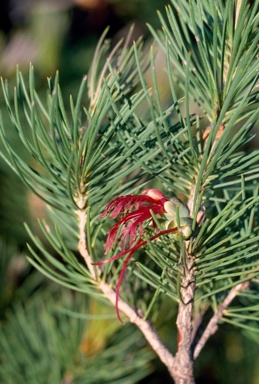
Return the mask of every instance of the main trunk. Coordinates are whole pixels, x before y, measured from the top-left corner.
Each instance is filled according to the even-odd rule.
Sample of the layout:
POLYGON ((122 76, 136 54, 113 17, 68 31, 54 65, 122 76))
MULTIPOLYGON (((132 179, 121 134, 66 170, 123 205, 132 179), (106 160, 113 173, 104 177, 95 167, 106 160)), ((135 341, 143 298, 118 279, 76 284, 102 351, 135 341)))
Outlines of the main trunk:
POLYGON ((176 322, 178 331, 178 349, 174 360, 173 375, 176 384, 195 384, 194 375, 194 365, 192 353, 192 319, 193 303, 195 287, 193 272, 192 265, 193 267, 193 261, 191 257, 187 262, 187 266, 184 269, 181 281, 181 300, 179 304, 177 320, 176 322))

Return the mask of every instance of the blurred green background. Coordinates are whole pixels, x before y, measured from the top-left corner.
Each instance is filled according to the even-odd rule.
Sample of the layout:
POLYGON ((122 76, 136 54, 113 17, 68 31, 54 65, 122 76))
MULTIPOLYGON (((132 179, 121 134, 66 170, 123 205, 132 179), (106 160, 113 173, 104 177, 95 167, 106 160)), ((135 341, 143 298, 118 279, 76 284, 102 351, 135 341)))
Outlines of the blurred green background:
MULTIPOLYGON (((140 334, 129 326, 122 329, 115 316, 113 308, 64 290, 47 280, 30 266, 26 259, 27 251, 25 243, 29 240, 23 225, 25 221, 37 232, 37 219, 46 217, 45 205, 27 190, 1 159, 0 162, 0 302, 2 346, 0 352, 0 382, 13 384, 28 383, 124 383, 171 383, 165 368, 157 361, 140 334), (49 378, 39 378, 53 362, 53 355, 60 361, 55 362, 56 369, 49 378), (122 370, 129 370, 128 381, 119 379, 122 370), (36 345, 26 345, 34 333, 36 345), (118 371, 118 377, 109 375, 110 370, 118 371), (86 372, 94 381, 84 381, 86 372), (101 365, 104 371, 95 377, 101 365), (66 324, 66 328, 61 329, 60 324, 66 324), (96 314, 103 316, 96 321, 96 314), (62 350, 68 351, 63 357, 62 350), (124 344, 130 338, 132 342, 124 344), (127 356, 127 365, 123 362, 127 356), (50 345, 50 349, 43 346, 50 345)), ((71 94, 75 95, 82 78, 88 71, 97 41, 107 25, 111 25, 108 35, 114 45, 125 34, 131 25, 135 24, 134 39, 143 34, 148 40, 147 22, 158 28, 159 24, 156 14, 157 8, 163 13, 164 6, 170 1, 162 0, 17 0, 0 0, 0 75, 10 81, 10 90, 14 84, 17 63, 22 72, 27 73, 30 61, 34 65, 38 83, 37 90, 44 96, 46 85, 46 77, 51 77, 59 69, 61 85, 65 100, 71 94)), ((258 351, 259 339, 222 324, 219 332, 213 336, 197 361, 196 368, 197 383, 224 384, 259 384, 259 358, 258 351)), ((170 341, 174 349, 176 337, 168 323, 160 328, 164 338, 170 341)), ((10 124, 5 106, 0 91, 0 106, 5 124, 10 124)), ((161 72, 161 89, 168 89, 161 72)), ((161 308, 161 316, 168 312, 168 308, 161 308)))

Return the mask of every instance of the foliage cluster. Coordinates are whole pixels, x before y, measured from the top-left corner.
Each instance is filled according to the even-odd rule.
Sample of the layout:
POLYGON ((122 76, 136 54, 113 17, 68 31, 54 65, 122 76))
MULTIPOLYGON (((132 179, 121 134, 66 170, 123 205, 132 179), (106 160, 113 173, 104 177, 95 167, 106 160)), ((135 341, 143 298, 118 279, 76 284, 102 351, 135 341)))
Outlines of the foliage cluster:
MULTIPOLYGON (((5 161, 31 190, 48 205, 50 220, 38 222, 45 240, 39 239, 27 225, 30 238, 31 264, 44 275, 71 290, 75 290, 103 301, 103 292, 100 288, 103 282, 115 287, 123 261, 105 265, 101 271, 90 264, 104 259, 103 248, 109 223, 99 216, 105 204, 119 195, 136 194, 151 186, 162 190, 169 196, 180 198, 189 207, 193 233, 191 240, 185 241, 179 230, 179 237, 165 235, 156 242, 148 241, 147 246, 136 255, 137 262, 131 263, 124 287, 123 296, 144 320, 149 317, 154 323, 159 317, 161 304, 169 298, 184 311, 188 308, 187 295, 192 287, 193 349, 195 358, 202 346, 197 330, 201 324, 208 330, 207 316, 241 328, 258 343, 259 314, 257 301, 259 272, 258 259, 259 222, 258 209, 259 149, 247 150, 253 138, 252 130, 258 122, 258 43, 258 1, 198 1, 193 2, 172 0, 172 6, 166 7, 166 16, 159 15, 161 28, 158 32, 149 26, 156 43, 148 50, 141 39, 131 45, 131 30, 126 39, 110 49, 103 35, 96 49, 90 72, 83 79, 76 98, 70 97, 70 110, 66 110, 57 72, 55 79, 49 79, 46 102, 42 101, 35 89, 34 71, 31 65, 27 84, 21 72, 17 71, 16 86, 13 95, 9 92, 8 84, 2 80, 2 89, 12 124, 23 146, 31 157, 29 163, 20 151, 13 147, 4 120, 0 122, 0 134, 6 149, 1 154, 5 161), (166 106, 160 95, 155 55, 158 46, 164 54, 170 92, 166 106), (201 112, 190 113, 191 103, 195 103, 201 112), (148 69, 151 80, 148 84, 146 74, 148 69)), ((124 359, 134 342, 134 334, 127 329, 121 332, 131 344, 127 347, 119 336, 112 351, 125 348, 124 359)), ((142 349, 133 361, 143 367, 150 358, 146 349, 142 349)), ((74 325, 78 320, 70 319, 69 333, 77 346, 81 334, 73 337, 74 325)), ((56 375, 60 375, 70 363, 61 359, 56 375)), ((45 334, 48 321, 43 316, 40 323, 41 332, 45 334)), ((19 322, 26 322, 26 311, 20 310, 19 322)), ((79 311, 71 298, 68 310, 79 311)), ((103 353, 109 359, 109 348, 103 353)), ((118 253, 116 246, 110 255, 118 253)), ((116 362, 120 367, 120 355, 116 362)))

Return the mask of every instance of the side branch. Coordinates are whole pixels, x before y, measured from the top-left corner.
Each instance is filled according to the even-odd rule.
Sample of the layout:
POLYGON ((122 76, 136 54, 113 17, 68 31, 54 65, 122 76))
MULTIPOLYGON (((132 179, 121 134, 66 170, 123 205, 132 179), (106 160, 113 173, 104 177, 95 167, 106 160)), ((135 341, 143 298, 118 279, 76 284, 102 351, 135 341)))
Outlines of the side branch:
MULTIPOLYGON (((159 358, 165 365, 168 369, 169 373, 173 376, 173 369, 174 357, 162 342, 159 336, 149 321, 145 320, 139 316, 134 308, 133 308, 120 298, 119 299, 118 306, 120 311, 129 319, 129 321, 137 326, 143 334, 146 339, 159 358)), ((114 305, 116 297, 115 291, 105 282, 101 281, 99 284, 99 287, 102 291, 107 299, 114 305)))
POLYGON ((194 350, 194 359, 196 359, 199 355, 202 349, 209 338, 212 335, 217 331, 218 327, 218 323, 223 316, 224 311, 230 304, 237 295, 240 292, 248 288, 249 284, 249 280, 245 282, 241 283, 232 288, 227 296, 220 306, 218 307, 218 311, 213 315, 197 344, 194 350))
MULTIPOLYGON (((137 326, 143 334, 147 341, 159 358, 166 366, 171 376, 173 376, 173 369, 174 357, 165 346, 150 322, 139 316, 134 308, 133 308, 120 298, 119 297, 118 306, 119 310, 129 319, 129 321, 137 326)), ((87 247, 85 228, 86 224, 86 209, 82 209, 77 211, 79 223, 79 236, 78 249, 80 254, 83 258, 93 279, 98 282, 98 286, 108 300, 115 306, 116 300, 116 293, 105 281, 100 280, 101 270, 99 267, 94 267, 89 253, 87 247)))

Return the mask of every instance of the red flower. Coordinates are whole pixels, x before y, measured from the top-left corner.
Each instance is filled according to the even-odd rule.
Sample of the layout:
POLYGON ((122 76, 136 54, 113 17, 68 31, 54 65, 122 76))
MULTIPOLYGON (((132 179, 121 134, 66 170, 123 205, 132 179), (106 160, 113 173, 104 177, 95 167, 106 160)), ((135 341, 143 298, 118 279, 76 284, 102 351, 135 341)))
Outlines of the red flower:
POLYGON ((147 244, 147 241, 142 239, 144 232, 143 224, 152 224, 157 233, 149 238, 150 242, 161 236, 170 233, 178 231, 176 220, 176 210, 178 206, 180 217, 185 218, 183 226, 186 226, 186 221, 189 214, 188 210, 179 200, 175 199, 170 200, 160 191, 156 189, 147 189, 140 195, 127 195, 116 198, 106 205, 103 212, 99 217, 104 217, 110 215, 111 219, 119 216, 119 221, 110 228, 105 246, 105 253, 110 251, 115 243, 122 247, 122 251, 114 256, 103 261, 93 263, 93 265, 102 265, 117 259, 128 254, 123 264, 116 286, 116 311, 118 319, 122 322, 118 309, 118 303, 120 287, 128 264, 135 251, 147 244), (165 230, 159 231, 152 217, 151 210, 154 216, 165 219, 165 230))

